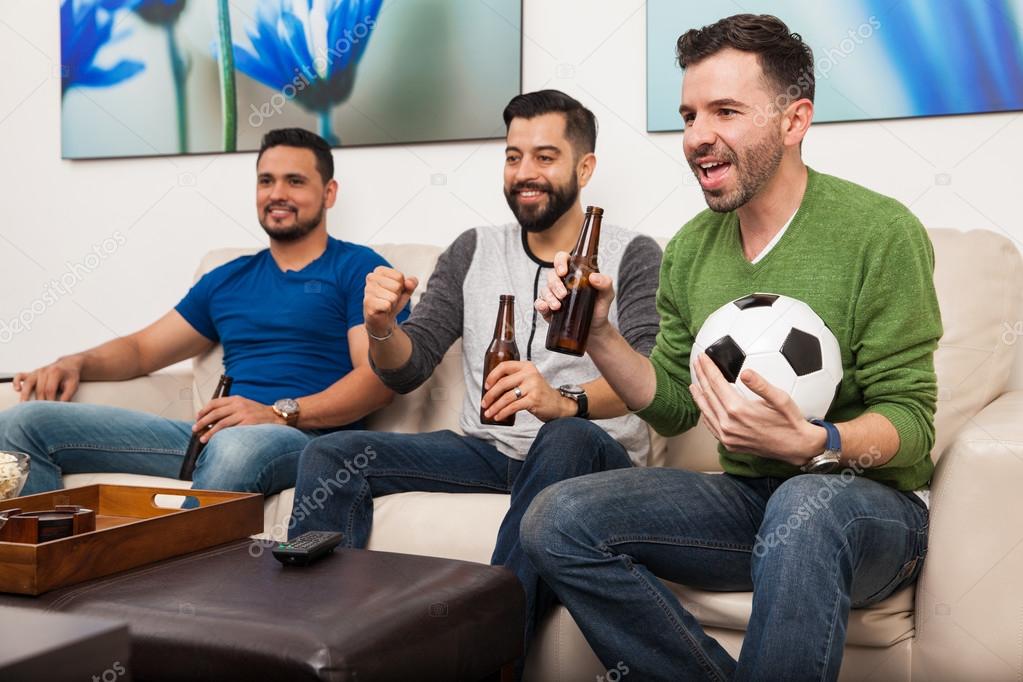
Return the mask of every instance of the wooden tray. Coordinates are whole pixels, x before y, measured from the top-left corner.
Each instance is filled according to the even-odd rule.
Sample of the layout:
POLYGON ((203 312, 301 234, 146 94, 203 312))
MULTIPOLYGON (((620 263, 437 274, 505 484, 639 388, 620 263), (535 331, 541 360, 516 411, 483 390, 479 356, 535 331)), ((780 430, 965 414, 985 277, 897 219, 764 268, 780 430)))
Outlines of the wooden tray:
POLYGON ((0 591, 33 595, 243 538, 263 531, 263 500, 261 494, 98 484, 15 498, 0 502, 0 509, 21 508, 24 512, 51 509, 60 504, 77 504, 97 511, 96 531, 38 544, 0 542, 0 591), (200 502, 199 508, 184 510, 156 506, 156 495, 193 496, 200 502))

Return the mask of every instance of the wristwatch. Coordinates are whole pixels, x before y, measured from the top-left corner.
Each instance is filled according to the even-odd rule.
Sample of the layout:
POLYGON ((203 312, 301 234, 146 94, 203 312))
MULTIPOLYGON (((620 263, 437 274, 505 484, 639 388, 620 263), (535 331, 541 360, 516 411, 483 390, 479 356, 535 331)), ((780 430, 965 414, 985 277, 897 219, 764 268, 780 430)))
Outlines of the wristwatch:
POLYGON ((563 396, 573 400, 577 403, 577 408, 576 417, 586 419, 589 417, 588 398, 584 390, 581 386, 572 384, 567 384, 558 387, 559 393, 563 396))
POLYGON ((296 399, 287 398, 276 401, 272 406, 274 413, 285 420, 288 426, 296 426, 299 418, 300 408, 299 404, 296 399))
POLYGON ((816 474, 827 474, 838 468, 840 463, 841 449, 841 438, 839 430, 833 423, 813 418, 810 423, 824 428, 827 432, 825 449, 821 454, 817 455, 800 468, 802 472, 816 474))

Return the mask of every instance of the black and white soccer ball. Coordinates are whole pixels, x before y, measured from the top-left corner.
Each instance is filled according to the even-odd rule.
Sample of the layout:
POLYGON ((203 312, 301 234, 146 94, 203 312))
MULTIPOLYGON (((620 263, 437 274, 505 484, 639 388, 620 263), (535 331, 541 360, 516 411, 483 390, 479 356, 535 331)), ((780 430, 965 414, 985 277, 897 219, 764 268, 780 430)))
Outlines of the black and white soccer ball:
POLYGON ((724 305, 707 318, 696 337, 690 358, 691 377, 697 382, 693 363, 704 351, 713 360, 725 378, 746 399, 760 400, 738 377, 743 369, 752 369, 771 384, 787 392, 800 408, 807 419, 823 419, 838 393, 842 377, 841 351, 837 339, 821 318, 804 302, 787 296, 768 293, 754 293, 724 305))

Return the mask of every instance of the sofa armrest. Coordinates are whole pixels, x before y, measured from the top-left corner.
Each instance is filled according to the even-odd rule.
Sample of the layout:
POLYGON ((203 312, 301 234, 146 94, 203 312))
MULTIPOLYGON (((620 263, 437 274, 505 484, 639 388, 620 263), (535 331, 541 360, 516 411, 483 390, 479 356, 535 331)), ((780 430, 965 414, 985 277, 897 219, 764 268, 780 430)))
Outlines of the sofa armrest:
MULTIPOLYGON (((195 418, 192 399, 192 373, 176 368, 129 380, 112 382, 83 382, 73 399, 76 402, 114 406, 147 412, 172 419, 189 421, 195 418)), ((9 384, 0 384, 0 410, 8 408, 18 403, 18 397, 9 384)))
POLYGON ((916 593, 916 633, 912 667, 914 680, 1015 680, 1020 679, 1023 630, 1023 438, 1023 390, 1003 394, 969 421, 940 459, 932 482, 929 548, 916 593))

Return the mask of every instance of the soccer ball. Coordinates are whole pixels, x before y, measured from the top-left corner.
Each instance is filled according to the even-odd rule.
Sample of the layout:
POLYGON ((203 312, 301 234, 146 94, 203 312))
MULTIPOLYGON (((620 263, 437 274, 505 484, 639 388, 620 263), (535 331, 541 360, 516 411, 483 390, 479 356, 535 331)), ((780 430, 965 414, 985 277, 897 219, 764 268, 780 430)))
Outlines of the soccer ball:
POLYGON ((714 361, 724 377, 746 399, 761 400, 738 377, 743 369, 752 369, 773 385, 787 392, 808 419, 822 419, 838 394, 842 377, 841 351, 837 339, 821 318, 804 302, 782 295, 766 293, 754 293, 724 305, 708 317, 696 337, 690 357, 691 376, 696 383, 694 362, 704 351, 714 361))

